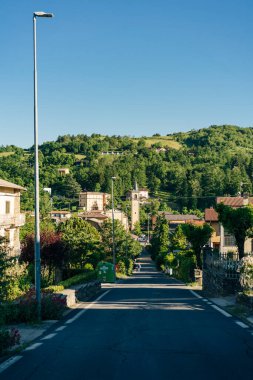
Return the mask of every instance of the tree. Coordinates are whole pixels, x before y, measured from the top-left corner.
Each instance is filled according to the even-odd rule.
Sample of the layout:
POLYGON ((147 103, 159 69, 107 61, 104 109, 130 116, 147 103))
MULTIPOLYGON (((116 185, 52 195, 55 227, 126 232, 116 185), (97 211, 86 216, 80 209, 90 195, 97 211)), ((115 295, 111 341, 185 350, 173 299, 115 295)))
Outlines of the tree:
POLYGON ((142 232, 141 229, 140 223, 138 220, 134 225, 134 231, 137 236, 140 236, 142 232))
MULTIPOLYGON (((139 255, 142 249, 140 243, 134 240, 128 232, 126 232, 122 224, 118 220, 114 220, 114 240, 115 246, 116 262, 122 259, 131 259, 139 255)), ((112 221, 109 219, 103 222, 101 233, 103 251, 109 260, 112 260, 112 221)))
POLYGON ((155 258, 159 255, 166 255, 168 251, 169 241, 169 228, 168 223, 164 216, 160 217, 158 217, 157 220, 153 235, 151 241, 151 247, 152 257, 155 258))
MULTIPOLYGON (((62 270, 67 257, 65 248, 60 234, 55 232, 51 230, 43 230, 40 234, 40 241, 41 263, 41 268, 42 278, 46 285, 54 283, 57 270, 62 270)), ((34 234, 30 233, 25 236, 23 240, 23 245, 19 261, 25 263, 34 264, 34 234)))
POLYGON ((222 203, 217 204, 215 208, 219 215, 219 221, 224 227, 228 232, 234 235, 238 249, 239 257, 241 260, 244 256, 244 245, 246 238, 252 235, 253 221, 253 208, 251 205, 235 209, 222 203))
POLYGON ((99 255, 99 251, 100 235, 96 229, 91 224, 84 220, 76 217, 73 217, 65 222, 59 225, 59 232, 61 233, 61 237, 64 243, 68 262, 68 267, 73 268, 82 269, 86 263, 91 263, 95 266, 99 260, 98 255, 99 255))
POLYGON ((182 225, 179 225, 171 236, 170 239, 171 242, 170 247, 173 250, 182 250, 186 249, 187 243, 185 234, 184 234, 182 229, 182 225))
POLYGON ((194 252, 196 256, 197 261, 197 265, 200 269, 202 267, 201 252, 203 246, 207 243, 211 236, 213 231, 212 227, 208 224, 206 223, 201 226, 190 224, 182 224, 182 230, 186 237, 188 242, 190 243, 194 252))

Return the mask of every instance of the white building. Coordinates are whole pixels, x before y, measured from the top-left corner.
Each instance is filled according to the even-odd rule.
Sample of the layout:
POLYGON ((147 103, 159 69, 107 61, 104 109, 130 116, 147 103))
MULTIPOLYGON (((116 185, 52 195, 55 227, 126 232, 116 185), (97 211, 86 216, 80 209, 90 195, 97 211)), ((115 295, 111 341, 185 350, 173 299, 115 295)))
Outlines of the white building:
POLYGON ((20 194, 22 190, 26 190, 22 187, 4 180, 0 179, 0 236, 5 237, 7 240, 9 251, 10 256, 16 256, 20 254, 20 244, 19 233, 20 227, 25 224, 25 215, 20 213, 20 194))
POLYGON ((84 191, 79 194, 79 207, 83 209, 87 212, 94 211, 104 211, 108 202, 110 198, 110 194, 99 192, 92 192, 84 191))

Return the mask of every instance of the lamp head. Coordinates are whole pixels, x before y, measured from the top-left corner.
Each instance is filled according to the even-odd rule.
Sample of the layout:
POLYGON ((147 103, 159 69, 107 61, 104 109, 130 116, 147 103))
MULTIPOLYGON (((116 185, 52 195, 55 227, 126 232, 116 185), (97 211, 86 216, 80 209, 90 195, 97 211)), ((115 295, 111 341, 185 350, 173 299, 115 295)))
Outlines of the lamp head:
POLYGON ((54 17, 53 13, 39 12, 34 12, 34 17, 45 17, 50 18, 54 17))

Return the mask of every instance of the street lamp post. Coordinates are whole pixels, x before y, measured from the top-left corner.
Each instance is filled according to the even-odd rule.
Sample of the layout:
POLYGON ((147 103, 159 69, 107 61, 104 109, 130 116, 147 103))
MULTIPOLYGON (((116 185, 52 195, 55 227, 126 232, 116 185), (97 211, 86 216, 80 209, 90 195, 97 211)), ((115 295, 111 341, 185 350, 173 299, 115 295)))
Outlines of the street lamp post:
POLYGON ((35 283, 36 295, 37 307, 38 319, 41 320, 41 300, 40 281, 41 277, 40 270, 40 232, 39 209, 39 171, 38 148, 38 113, 37 90, 37 53, 36 30, 36 21, 37 17, 45 17, 50 18, 54 15, 50 13, 40 12, 34 12, 33 15, 33 28, 34 66, 34 151, 35 159, 34 164, 35 198, 35 247, 34 245, 35 253, 35 283))
POLYGON ((115 177, 111 177, 111 188, 112 206, 112 249, 113 259, 114 277, 116 281, 116 265, 115 248, 115 239, 114 222, 114 180, 117 178, 115 177))
POLYGON ((148 235, 147 242, 149 245, 150 237, 150 225, 149 227, 150 221, 150 215, 152 214, 148 213, 148 235))

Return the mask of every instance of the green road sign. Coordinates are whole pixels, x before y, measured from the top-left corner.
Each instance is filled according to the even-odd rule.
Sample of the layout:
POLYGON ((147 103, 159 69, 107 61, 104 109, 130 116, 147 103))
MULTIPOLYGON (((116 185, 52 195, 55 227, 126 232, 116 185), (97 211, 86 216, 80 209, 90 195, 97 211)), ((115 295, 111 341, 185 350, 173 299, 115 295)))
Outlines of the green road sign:
POLYGON ((113 264, 108 262, 100 262, 97 267, 98 273, 98 279, 102 281, 100 282, 115 282, 115 280, 113 264))

